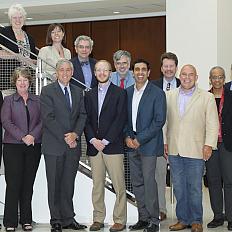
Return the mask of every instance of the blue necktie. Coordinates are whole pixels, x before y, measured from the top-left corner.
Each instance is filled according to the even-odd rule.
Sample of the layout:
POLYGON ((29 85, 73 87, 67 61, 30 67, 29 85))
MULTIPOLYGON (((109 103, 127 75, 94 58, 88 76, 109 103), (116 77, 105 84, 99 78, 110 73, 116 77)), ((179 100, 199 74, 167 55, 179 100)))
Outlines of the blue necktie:
POLYGON ((71 105, 70 100, 69 93, 67 89, 67 87, 64 88, 65 93, 65 97, 70 110, 71 110, 71 105))

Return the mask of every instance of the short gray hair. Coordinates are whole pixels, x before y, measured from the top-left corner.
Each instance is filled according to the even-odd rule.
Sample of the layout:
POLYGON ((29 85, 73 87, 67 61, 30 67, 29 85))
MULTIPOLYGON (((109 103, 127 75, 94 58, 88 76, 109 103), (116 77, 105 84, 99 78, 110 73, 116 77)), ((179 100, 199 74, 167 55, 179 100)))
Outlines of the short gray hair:
POLYGON ((81 40, 88 41, 90 45, 90 49, 92 50, 94 42, 93 41, 89 36, 83 35, 79 35, 81 36, 78 36, 74 42, 74 46, 78 46, 78 44, 79 44, 81 40))
POLYGON ((212 72, 216 69, 218 69, 222 71, 223 73, 224 79, 225 77, 225 70, 220 66, 215 66, 211 68, 209 73, 210 77, 212 76, 212 72))
POLYGON ((8 17, 11 22, 11 18, 14 14, 15 16, 15 13, 20 13, 24 18, 25 21, 26 17, 27 14, 25 10, 22 6, 21 4, 14 4, 13 6, 12 4, 8 10, 8 17))
POLYGON ((115 52, 113 56, 114 63, 115 62, 116 62, 121 59, 122 55, 123 56, 129 57, 128 58, 131 63, 131 56, 130 52, 123 50, 119 50, 115 52))
POLYGON ((59 61, 56 63, 56 70, 59 70, 61 66, 65 63, 69 64, 71 66, 72 70, 74 70, 73 63, 69 60, 64 58, 64 59, 57 60, 59 61))

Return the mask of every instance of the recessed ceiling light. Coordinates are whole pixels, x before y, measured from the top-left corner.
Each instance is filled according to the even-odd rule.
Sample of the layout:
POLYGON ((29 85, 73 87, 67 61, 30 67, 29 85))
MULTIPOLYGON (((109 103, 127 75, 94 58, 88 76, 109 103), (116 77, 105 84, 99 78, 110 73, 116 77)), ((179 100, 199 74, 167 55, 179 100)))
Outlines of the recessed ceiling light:
POLYGON ((121 12, 117 11, 112 12, 115 14, 119 14, 121 12))
POLYGON ((30 17, 25 18, 28 20, 32 20, 34 18, 30 17))

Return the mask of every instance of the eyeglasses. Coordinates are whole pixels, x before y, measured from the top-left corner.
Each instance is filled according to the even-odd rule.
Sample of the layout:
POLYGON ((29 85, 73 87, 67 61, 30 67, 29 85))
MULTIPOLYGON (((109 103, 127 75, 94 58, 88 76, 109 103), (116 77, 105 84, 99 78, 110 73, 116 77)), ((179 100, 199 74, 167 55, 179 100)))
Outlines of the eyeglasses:
POLYGON ((86 50, 90 49, 90 46, 77 45, 79 46, 76 46, 80 49, 88 49, 86 50))
POLYGON ((117 62, 115 63, 119 66, 124 66, 128 65, 128 62, 117 62))
POLYGON ((97 69, 95 71, 98 73, 102 73, 100 72, 106 73, 112 71, 108 69, 97 69))
POLYGON ((225 78, 222 74, 222 76, 211 76, 210 79, 213 80, 223 80, 225 78))

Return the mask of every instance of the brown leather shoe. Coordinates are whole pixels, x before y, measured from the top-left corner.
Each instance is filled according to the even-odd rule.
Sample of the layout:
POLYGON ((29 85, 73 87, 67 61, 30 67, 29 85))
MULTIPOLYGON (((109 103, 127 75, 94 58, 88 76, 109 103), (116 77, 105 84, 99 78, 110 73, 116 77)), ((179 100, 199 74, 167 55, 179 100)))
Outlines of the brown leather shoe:
POLYGON ((167 215, 165 213, 161 212, 160 213, 160 221, 162 221, 166 219, 167 219, 167 215))
POLYGON ((192 224, 191 231, 192 232, 203 232, 203 229, 202 224, 192 224))
POLYGON ((114 225, 110 227, 109 231, 111 232, 115 232, 124 230, 126 227, 127 226, 119 223, 115 223, 114 225))
POLYGON ((176 223, 176 224, 169 226, 170 231, 177 231, 182 230, 187 228, 187 225, 183 224, 179 222, 176 223))
POLYGON ((89 230, 92 231, 97 231, 104 227, 104 224, 99 222, 92 222, 94 223, 90 226, 89 230))

